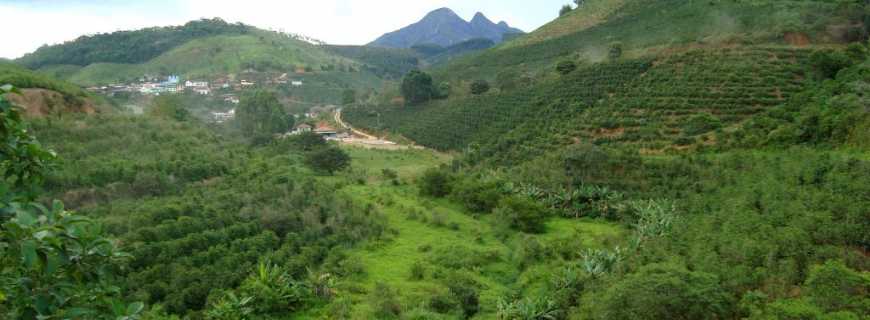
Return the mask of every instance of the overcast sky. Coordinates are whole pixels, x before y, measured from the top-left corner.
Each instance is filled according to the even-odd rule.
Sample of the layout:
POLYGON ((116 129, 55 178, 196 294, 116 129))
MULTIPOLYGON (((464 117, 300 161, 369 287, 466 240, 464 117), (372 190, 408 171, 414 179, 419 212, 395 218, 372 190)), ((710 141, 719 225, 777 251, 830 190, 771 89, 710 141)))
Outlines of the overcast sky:
POLYGON ((0 57, 15 58, 32 51, 44 44, 53 44, 75 39, 81 35, 156 26, 177 25, 194 19, 219 17, 230 22, 241 22, 263 28, 302 34, 333 44, 366 44, 384 33, 395 30, 419 20, 429 11, 443 7, 451 8, 468 21, 479 10, 495 22, 504 21, 527 32, 535 29, 556 17, 560 6, 570 0, 315 0, 138 0, 0 0, 0 20, 4 26, 0 57))

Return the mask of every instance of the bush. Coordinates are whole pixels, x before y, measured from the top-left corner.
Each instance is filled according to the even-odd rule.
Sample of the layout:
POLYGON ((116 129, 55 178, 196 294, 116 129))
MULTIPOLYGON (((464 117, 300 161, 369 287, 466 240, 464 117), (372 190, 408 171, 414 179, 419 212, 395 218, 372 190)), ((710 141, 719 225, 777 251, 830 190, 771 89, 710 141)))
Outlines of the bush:
POLYGON ((722 127, 722 123, 720 119, 710 114, 706 113, 700 113, 689 118, 686 122, 683 127, 683 133, 687 135, 697 135, 702 134, 718 129, 722 127))
POLYGON ((612 43, 609 47, 608 51, 608 55, 611 60, 615 60, 621 58, 623 54, 623 46, 621 43, 617 42, 616 43, 612 43))
POLYGON ((455 198, 465 205, 465 207, 474 212, 481 213, 487 213, 492 211, 498 204, 502 196, 502 192, 500 189, 500 183, 493 181, 481 181, 473 177, 469 177, 462 180, 455 184, 452 193, 455 198))
POLYGON ((470 86, 470 92, 475 95, 478 95, 483 94, 489 91, 490 87, 489 83, 485 80, 475 80, 477 81, 472 82, 470 86))
POLYGON ((342 170, 350 166, 350 156, 338 147, 330 147, 312 152, 306 155, 305 161, 308 166, 317 171, 333 174, 334 172, 342 170))
POLYGON ((811 64, 815 66, 820 75, 824 78, 830 79, 835 77, 839 71, 850 66, 851 64, 849 57, 844 53, 840 51, 823 50, 814 52, 811 56, 810 59, 811 64))
POLYGON ((420 188, 420 193, 423 195, 441 198, 451 193, 451 178, 448 173, 438 169, 432 168, 425 171, 419 182, 420 188))
POLYGON ((591 297, 592 319, 720 319, 729 318, 729 308, 731 304, 727 293, 720 287, 718 279, 713 275, 701 272, 688 271, 684 267, 670 264, 653 264, 642 267, 638 272, 629 275, 612 285, 600 296, 591 297))
POLYGON ((571 73, 577 69, 577 65, 574 61, 566 60, 567 61, 562 61, 557 64, 556 68, 557 72, 563 75, 566 75, 571 73))
POLYGON ((545 222, 548 215, 547 209, 539 203, 527 197, 515 196, 510 196, 502 199, 494 212, 502 222, 506 223, 513 229, 529 233, 540 233, 544 231, 545 227, 545 222))
POLYGON ((375 285, 374 290, 369 295, 370 304, 374 309, 374 314, 377 319, 391 319, 399 317, 402 312, 402 306, 398 299, 399 294, 397 290, 390 287, 386 284, 380 282, 375 285))

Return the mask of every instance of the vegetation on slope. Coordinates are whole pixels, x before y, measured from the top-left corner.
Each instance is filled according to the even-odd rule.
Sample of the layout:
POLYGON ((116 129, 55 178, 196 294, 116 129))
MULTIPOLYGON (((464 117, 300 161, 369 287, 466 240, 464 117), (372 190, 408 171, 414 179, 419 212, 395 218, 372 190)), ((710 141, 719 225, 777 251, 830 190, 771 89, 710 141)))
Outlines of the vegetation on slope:
MULTIPOLYGON (((792 33, 800 34, 813 44, 837 43, 862 39, 867 34, 862 23, 865 16, 862 4, 854 2, 803 1, 683 1, 676 0, 656 1, 627 1, 605 20, 590 27, 553 37, 548 36, 546 26, 540 33, 546 40, 533 42, 526 45, 509 45, 463 58, 437 71, 436 77, 455 81, 478 77, 494 78, 497 72, 510 68, 521 69, 536 72, 546 68, 563 59, 580 59, 596 63, 606 59, 608 46, 618 41, 631 56, 654 55, 668 48, 697 45, 750 44, 787 44, 784 34, 792 33)), ((596 10, 596 6, 583 7, 571 14, 584 17, 583 10, 596 10)), ((538 37, 538 33, 531 33, 526 39, 538 37)), ((552 23, 556 25, 562 23, 558 20, 552 23)), ((571 15, 562 19, 571 19, 571 15)))
POLYGON ((164 27, 158 27, 134 31, 121 31, 90 36, 83 36, 75 40, 60 45, 44 46, 40 48, 35 52, 24 56, 15 61, 32 69, 37 69, 51 65, 71 65, 86 66, 96 63, 112 63, 133 64, 145 62, 193 39, 217 35, 234 35, 245 34, 250 31, 250 27, 239 24, 230 24, 216 18, 216 19, 192 21, 182 26, 164 27))

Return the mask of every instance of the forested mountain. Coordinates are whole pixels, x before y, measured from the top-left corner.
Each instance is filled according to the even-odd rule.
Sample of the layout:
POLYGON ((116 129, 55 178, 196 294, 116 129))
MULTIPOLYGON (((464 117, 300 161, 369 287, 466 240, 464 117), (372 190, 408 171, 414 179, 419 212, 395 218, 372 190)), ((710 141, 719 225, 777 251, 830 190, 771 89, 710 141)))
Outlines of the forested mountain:
POLYGON ((192 21, 182 26, 164 27, 157 27, 133 31, 120 31, 111 33, 86 36, 58 45, 44 46, 35 51, 15 61, 32 69, 37 69, 50 65, 69 65, 86 66, 96 63, 108 63, 131 64, 143 63, 187 42, 196 39, 220 35, 243 35, 251 31, 251 27, 240 24, 230 24, 218 18, 209 20, 192 21))
MULTIPOLYGON (((366 83, 389 78, 378 92, 363 96, 341 89, 342 110, 311 118, 291 116, 280 92, 259 88, 243 90, 233 118, 219 124, 197 119, 197 94, 151 97, 141 113, 23 115, 4 82, 78 95, 81 89, 20 67, 0 65, 0 174, 0 318, 191 320, 341 319, 612 320, 704 319, 795 320, 865 319, 870 312, 870 77, 870 6, 864 1, 769 1, 585 0, 539 30, 494 47, 491 40, 478 38, 451 46, 422 44, 409 48, 304 45, 264 31, 193 39, 135 67, 230 72, 239 66, 270 69, 303 62, 350 64, 362 71, 341 73, 345 80, 366 83), (365 132, 347 140, 331 133, 345 122, 365 132), (486 48, 476 53, 450 59, 452 53, 486 48), (323 129, 320 133, 288 130, 307 127, 323 129)), ((62 66, 55 73, 76 75, 80 67, 62 66)))
POLYGON ((465 21, 449 8, 441 8, 429 13, 420 21, 396 31, 385 34, 368 45, 373 46, 400 48, 409 48, 416 45, 431 44, 446 47, 475 38, 485 38, 497 43, 502 41, 505 34, 512 34, 523 33, 523 31, 510 27, 506 22, 494 23, 481 13, 477 13, 471 21, 465 21))

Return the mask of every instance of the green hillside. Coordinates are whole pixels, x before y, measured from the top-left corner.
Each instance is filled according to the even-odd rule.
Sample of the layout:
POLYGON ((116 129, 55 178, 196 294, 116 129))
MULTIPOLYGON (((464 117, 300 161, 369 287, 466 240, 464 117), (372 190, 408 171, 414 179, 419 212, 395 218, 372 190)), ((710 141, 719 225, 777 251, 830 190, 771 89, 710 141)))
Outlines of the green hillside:
POLYGON ((33 69, 37 69, 52 65, 70 65, 87 66, 94 63, 140 63, 145 62, 193 39, 219 35, 238 35, 250 33, 251 27, 239 24, 229 24, 220 19, 192 21, 182 26, 164 27, 157 27, 133 31, 124 31, 86 36, 59 45, 45 46, 16 60, 16 62, 33 69))
POLYGON ((189 78, 208 77, 239 73, 248 69, 263 72, 293 72, 298 67, 319 69, 323 66, 331 65, 360 68, 357 62, 332 54, 313 45, 287 37, 281 34, 262 31, 252 31, 245 35, 220 35, 192 40, 143 63, 138 64, 96 63, 80 68, 65 66, 47 66, 40 71, 66 77, 72 82, 86 86, 111 83, 132 81, 146 75, 157 75, 178 74, 189 78))
MULTIPOLYGON (((521 46, 513 42, 432 70, 436 81, 449 81, 452 88, 449 98, 415 106, 365 106, 347 111, 347 118, 358 126, 400 133, 421 144, 444 150, 460 150, 472 143, 483 146, 485 154, 498 154, 503 158, 515 160, 535 148, 555 148, 580 142, 625 146, 654 153, 693 146, 712 144, 716 139, 710 131, 725 129, 769 108, 786 102, 790 97, 816 84, 820 70, 809 56, 816 50, 841 47, 844 42, 831 38, 830 29, 849 21, 860 22, 859 7, 812 2, 759 2, 747 3, 715 2, 629 1, 606 20, 594 26, 578 27, 579 32, 533 41, 521 46), (760 19, 765 9, 771 14, 818 15, 815 25, 805 27, 803 35, 823 43, 807 47, 787 44, 782 37, 788 19, 760 19), (496 87, 510 86, 478 96, 467 94, 469 82, 486 78, 496 87), (736 22, 733 30, 703 27, 714 14, 728 14, 736 22), (554 66, 557 62, 572 61, 579 69, 567 75, 556 74, 554 66), (606 47, 613 42, 621 43, 622 52, 610 58, 606 47), (641 31, 663 21, 672 21, 648 35, 641 31), (713 122, 714 128, 690 128, 693 122, 713 122), (600 49, 604 51, 597 61, 591 61, 587 53, 600 49), (729 40, 709 40, 726 34, 729 40)), ((541 29, 547 35, 553 27, 570 22, 573 16, 566 16, 541 29)), ((585 9, 599 9, 594 1, 570 14, 582 16, 585 9)), ((863 26, 848 24, 860 32, 864 32, 863 26)), ((525 37, 540 39, 536 32, 525 37)))
POLYGON ((435 72, 441 78, 455 80, 479 77, 494 78, 497 72, 506 68, 512 68, 537 72, 548 68, 561 59, 568 59, 595 62, 606 60, 608 49, 614 43, 620 43, 627 55, 633 57, 659 54, 673 48, 703 46, 766 44, 787 44, 785 33, 796 33, 806 37, 810 43, 821 45, 860 39, 863 29, 861 25, 864 13, 856 2, 806 1, 695 1, 668 0, 656 1, 637 0, 631 1, 599 0, 589 2, 579 9, 542 27, 539 32, 534 32, 499 47, 455 62, 435 72))
MULTIPOLYGON (((93 82, 148 72, 267 74, 309 66, 292 76, 306 85, 244 90, 233 119, 218 124, 198 116, 230 107, 217 96, 169 95, 148 98, 141 113, 78 114, 22 120, 0 88, 0 131, 7 140, 0 148, 0 318, 191 320, 648 320, 671 319, 748 320, 865 320, 870 312, 870 46, 867 35, 870 7, 866 1, 588 0, 579 8, 530 34, 422 71, 404 73, 429 62, 421 57, 444 49, 427 46, 404 50, 309 45, 275 33, 208 36, 191 40, 144 62, 45 66, 41 72, 93 82), (355 88, 355 104, 342 106, 341 117, 360 130, 418 144, 414 146, 325 139, 314 133, 283 135, 297 121, 288 113, 287 104, 338 103, 355 88)), ((15 74, 43 86, 64 84, 16 66, 0 64, 0 75, 15 74)))

